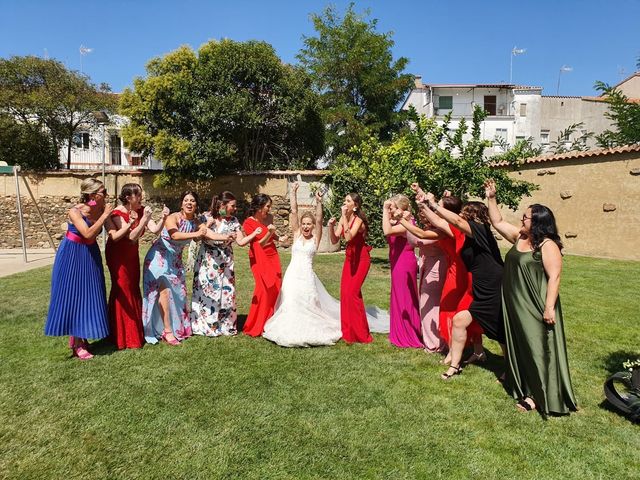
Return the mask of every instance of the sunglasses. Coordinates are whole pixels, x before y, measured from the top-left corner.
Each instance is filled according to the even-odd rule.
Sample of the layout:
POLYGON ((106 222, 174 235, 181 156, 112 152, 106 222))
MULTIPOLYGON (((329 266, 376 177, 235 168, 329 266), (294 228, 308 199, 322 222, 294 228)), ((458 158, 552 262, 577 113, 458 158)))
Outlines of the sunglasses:
POLYGON ((531 220, 532 217, 527 217, 526 214, 522 216, 522 222, 524 222, 526 220, 531 220))

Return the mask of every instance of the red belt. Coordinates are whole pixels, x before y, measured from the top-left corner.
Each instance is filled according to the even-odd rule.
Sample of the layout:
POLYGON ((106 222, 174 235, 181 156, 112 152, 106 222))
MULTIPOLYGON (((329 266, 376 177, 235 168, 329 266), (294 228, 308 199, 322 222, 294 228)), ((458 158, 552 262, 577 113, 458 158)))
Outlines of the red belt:
POLYGON ((72 232, 68 231, 67 231, 65 237, 66 235, 66 238, 76 243, 84 244, 86 245, 90 245, 95 243, 95 239, 91 239, 91 240, 85 238, 72 232))

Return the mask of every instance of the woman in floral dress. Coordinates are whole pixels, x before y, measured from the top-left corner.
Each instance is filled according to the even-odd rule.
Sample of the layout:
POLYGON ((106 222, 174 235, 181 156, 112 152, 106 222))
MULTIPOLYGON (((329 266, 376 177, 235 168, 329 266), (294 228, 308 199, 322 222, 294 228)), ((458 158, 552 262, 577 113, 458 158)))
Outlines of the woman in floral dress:
POLYGON ((204 238, 209 231, 206 224, 200 222, 197 216, 198 206, 198 199, 195 192, 188 191, 183 194, 181 204, 181 211, 167 217, 161 236, 156 240, 145 257, 143 269, 143 307, 142 318, 145 339, 147 343, 154 344, 160 339, 171 345, 179 345, 179 340, 191 336, 191 329, 186 302, 187 295, 182 255, 183 249, 191 240, 204 238))
POLYGON ((215 337, 222 335, 228 336, 237 334, 236 323, 237 319, 235 278, 233 248, 232 244, 234 240, 240 247, 248 244, 260 231, 256 230, 252 234, 244 236, 235 214, 237 210, 237 202, 235 197, 230 191, 225 191, 213 197, 210 210, 202 220, 211 224, 211 232, 200 244, 195 262, 191 311, 191 324, 193 334, 215 337))

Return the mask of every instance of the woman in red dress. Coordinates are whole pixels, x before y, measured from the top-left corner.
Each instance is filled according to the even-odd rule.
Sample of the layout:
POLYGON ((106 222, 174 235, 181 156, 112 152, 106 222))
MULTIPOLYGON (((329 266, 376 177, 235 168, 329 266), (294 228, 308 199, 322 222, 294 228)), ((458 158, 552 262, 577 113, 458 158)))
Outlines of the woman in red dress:
POLYGON ((246 236, 256 231, 260 232, 251 240, 249 254, 250 265, 255 281, 255 287, 248 316, 243 329, 243 333, 254 337, 262 335, 265 323, 273 315, 274 309, 280 290, 282 282, 282 273, 279 256, 274 240, 284 241, 286 237, 280 238, 276 233, 276 229, 272 222, 273 218, 270 212, 272 202, 270 197, 265 194, 258 194, 253 197, 249 210, 249 217, 243 222, 243 229, 246 236))
POLYGON ((109 237, 106 247, 106 260, 112 283, 108 306, 111 342, 119 349, 134 348, 141 348, 144 343, 142 323, 142 300, 140 288, 140 262, 138 248, 138 239, 143 235, 146 228, 155 234, 160 233, 169 210, 164 206, 162 219, 157 223, 151 220, 152 208, 142 206, 142 189, 139 184, 132 183, 123 185, 119 198, 121 205, 112 210, 109 227, 109 237))
POLYGON ((361 289, 370 268, 370 253, 371 247, 366 244, 365 240, 368 224, 366 216, 362 210, 362 199, 357 193, 350 193, 345 198, 341 211, 341 217, 337 224, 334 218, 330 219, 328 223, 331 241, 335 245, 343 236, 347 243, 340 287, 340 310, 342 337, 347 343, 369 343, 373 340, 371 336, 361 289))

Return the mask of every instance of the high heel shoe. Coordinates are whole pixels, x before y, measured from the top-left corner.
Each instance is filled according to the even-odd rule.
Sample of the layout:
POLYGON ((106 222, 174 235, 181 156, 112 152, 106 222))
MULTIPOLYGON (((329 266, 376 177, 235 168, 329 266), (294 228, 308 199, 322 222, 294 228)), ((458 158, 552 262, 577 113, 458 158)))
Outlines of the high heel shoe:
POLYGON ((83 346, 72 347, 73 356, 77 357, 81 360, 88 360, 93 358, 94 356, 83 346))
POLYGON ((448 380, 454 376, 456 375, 460 375, 462 372, 462 368, 459 366, 454 366, 452 365, 448 368, 453 369, 454 369, 454 373, 449 374, 448 371, 442 374, 441 375, 441 379, 444 380, 448 380))
POLYGON ((164 331, 161 336, 161 341, 163 341, 169 345, 174 346, 180 345, 180 341, 175 338, 175 335, 174 337, 170 339, 166 336, 170 334, 173 335, 173 333, 164 331))
POLYGON ((468 365, 478 363, 484 363, 487 359, 486 351, 485 353, 484 351, 479 354, 475 353, 475 352, 470 355, 463 363, 464 365, 468 365))

